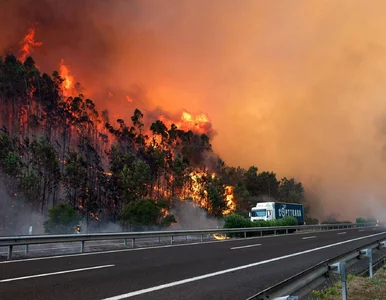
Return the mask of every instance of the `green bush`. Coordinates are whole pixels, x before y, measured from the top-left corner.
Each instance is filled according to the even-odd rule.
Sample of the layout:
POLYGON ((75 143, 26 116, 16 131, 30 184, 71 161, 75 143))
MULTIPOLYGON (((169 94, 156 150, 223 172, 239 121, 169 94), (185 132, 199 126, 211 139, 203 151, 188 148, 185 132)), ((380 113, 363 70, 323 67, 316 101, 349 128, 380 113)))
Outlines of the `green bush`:
POLYGON ((161 226, 165 227, 169 226, 173 223, 177 223, 173 215, 168 215, 164 217, 162 210, 168 208, 168 203, 165 201, 156 201, 152 199, 142 199, 135 202, 131 202, 123 207, 119 215, 121 225, 125 228, 129 228, 129 227, 141 229, 143 227, 157 227, 161 226))
POLYGON ((374 218, 369 218, 367 219, 363 217, 360 217, 356 218, 356 224, 371 223, 376 223, 376 219, 374 218))
POLYGON ((233 214, 231 214, 225 217, 224 229, 225 228, 244 228, 253 227, 253 223, 247 218, 241 215, 233 214))
MULTIPOLYGON (((297 219, 293 217, 286 217, 281 219, 264 221, 264 220, 251 221, 251 220, 240 215, 234 214, 225 217, 225 221, 224 228, 240 228, 263 227, 269 227, 290 226, 294 226, 298 225, 297 219)), ((246 236, 255 236, 260 235, 260 232, 248 232, 246 236)), ((228 236, 243 236, 243 233, 235 233, 228 236)))
POLYGON ((55 206, 49 210, 49 219, 44 222, 45 233, 56 234, 64 234, 75 233, 76 226, 80 220, 80 217, 73 207, 67 203, 62 203, 55 206))

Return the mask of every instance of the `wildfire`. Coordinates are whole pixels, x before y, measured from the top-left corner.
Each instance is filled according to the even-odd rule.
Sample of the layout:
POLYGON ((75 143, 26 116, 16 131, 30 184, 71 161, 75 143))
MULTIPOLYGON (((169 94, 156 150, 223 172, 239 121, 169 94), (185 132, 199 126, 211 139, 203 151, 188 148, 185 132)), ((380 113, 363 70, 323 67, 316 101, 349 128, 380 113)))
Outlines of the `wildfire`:
POLYGON ((236 207, 236 205, 234 201, 234 187, 232 186, 226 186, 225 189, 225 193, 227 204, 227 211, 226 209, 223 213, 223 215, 227 215, 235 211, 236 207))
POLYGON ((219 240, 223 240, 228 239, 230 238, 224 235, 218 234, 213 234, 214 239, 219 240))
MULTIPOLYGON (((208 177, 210 175, 206 172, 201 170, 195 170, 189 174, 191 181, 191 187, 188 192, 189 196, 191 197, 195 204, 208 210, 210 209, 210 204, 206 198, 207 192, 205 189, 205 177, 208 177)), ((225 189, 226 204, 227 208, 223 211, 223 215, 227 215, 235 211, 236 207, 234 200, 234 188, 231 186, 226 186, 225 189)), ((214 179, 217 175, 213 172, 210 176, 214 179)))
POLYGON ((187 131, 190 130, 200 134, 205 134, 211 131, 211 124, 208 117, 204 114, 203 113, 196 116, 194 116, 191 114, 185 111, 183 111, 179 120, 175 122, 164 116, 160 116, 159 118, 167 127, 171 127, 172 123, 176 125, 178 129, 187 131))
MULTIPOLYGON (((217 175, 198 168, 189 173, 190 181, 182 189, 181 194, 181 198, 191 198, 195 205, 199 206, 209 211, 211 210, 211 203, 208 199, 208 193, 205 188, 207 179, 214 179, 217 175)), ((176 125, 178 129, 186 131, 190 130, 197 134, 209 134, 212 128, 211 123, 207 115, 203 113, 195 115, 191 114, 184 110, 179 119, 174 121, 165 116, 160 115, 159 120, 163 122, 170 129, 172 124, 176 125)), ((74 95, 78 88, 75 84, 75 79, 70 70, 69 66, 65 64, 64 58, 60 60, 59 67, 59 74, 62 79, 61 89, 63 97, 69 97, 74 95)), ((20 43, 22 46, 20 52, 20 60, 24 61, 29 54, 33 51, 33 47, 38 47, 42 45, 42 42, 35 42, 35 28, 30 28, 27 34, 20 43)), ((224 196, 226 200, 226 208, 223 212, 224 216, 236 210, 236 206, 234 202, 233 186, 226 186, 224 196)), ((154 191, 159 195, 168 198, 172 197, 171 190, 160 184, 154 187, 154 191)), ((115 97, 115 91, 108 91, 107 97, 111 98, 115 97)), ((134 99, 126 94, 125 99, 128 103, 132 103, 134 99)), ((114 121, 122 117, 118 114, 112 114, 114 121)), ((94 219, 99 220, 98 214, 89 213, 94 219)), ((162 142, 156 140, 162 138, 159 136, 153 136, 158 145, 162 142)), ((213 235, 217 239, 225 239, 226 237, 219 235, 213 235)), ((109 177, 113 176, 111 172, 102 172, 109 177)), ((168 180, 167 185, 170 185, 173 180, 172 176, 168 180)), ((168 211, 164 210, 162 212, 165 217, 168 213, 168 211)), ((82 210, 82 205, 78 202, 78 208, 82 210)), ((33 98, 33 89, 30 94, 33 98)), ((104 128, 102 124, 100 126, 104 128)))
POLYGON ((60 63, 60 76, 63 80, 62 86, 63 94, 66 98, 67 97, 71 96, 74 86, 74 78, 71 74, 70 76, 70 72, 69 67, 64 64, 64 60, 62 59, 60 63))
POLYGON ((100 221, 100 219, 98 215, 93 213, 94 212, 90 212, 90 216, 94 219, 98 221, 100 221))
POLYGON ((36 42, 35 39, 35 28, 29 28, 27 33, 26 35, 20 43, 21 44, 21 48, 20 52, 21 52, 19 59, 20 61, 24 62, 28 55, 32 52, 34 47, 40 47, 42 44, 42 42, 36 42))

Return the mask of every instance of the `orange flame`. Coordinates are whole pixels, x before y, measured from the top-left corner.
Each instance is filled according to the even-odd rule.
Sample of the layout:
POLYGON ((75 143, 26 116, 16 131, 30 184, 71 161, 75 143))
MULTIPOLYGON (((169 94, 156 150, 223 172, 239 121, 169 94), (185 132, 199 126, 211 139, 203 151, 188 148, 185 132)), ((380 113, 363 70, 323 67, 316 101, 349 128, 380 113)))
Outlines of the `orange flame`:
POLYGON ((20 43, 22 46, 20 51, 21 53, 19 59, 20 61, 24 62, 25 60, 30 54, 33 50, 33 47, 40 47, 42 44, 42 42, 36 42, 35 39, 35 28, 29 28, 27 33, 26 35, 20 43))
POLYGON ((130 103, 134 102, 133 101, 133 100, 130 96, 126 95, 126 100, 130 103))
POLYGON ((213 234, 214 239, 219 240, 223 240, 228 239, 230 238, 224 235, 218 234, 213 234))
POLYGON ((236 209, 236 205, 234 201, 234 187, 232 186, 226 186, 225 189, 225 193, 227 204, 227 211, 226 209, 223 213, 223 215, 227 215, 235 211, 236 209))
POLYGON ((191 114, 185 111, 183 111, 181 116, 179 120, 175 122, 164 116, 160 116, 159 118, 166 126, 170 128, 173 123, 177 126, 178 129, 188 131, 188 130, 192 130, 192 131, 200 134, 204 134, 209 132, 211 128, 211 124, 209 118, 204 114, 203 113, 196 116, 194 116, 191 114))
POLYGON ((62 59, 60 63, 60 77, 64 80, 62 84, 63 94, 66 98, 67 97, 71 96, 74 86, 74 78, 70 73, 69 67, 64 64, 64 60, 62 59))

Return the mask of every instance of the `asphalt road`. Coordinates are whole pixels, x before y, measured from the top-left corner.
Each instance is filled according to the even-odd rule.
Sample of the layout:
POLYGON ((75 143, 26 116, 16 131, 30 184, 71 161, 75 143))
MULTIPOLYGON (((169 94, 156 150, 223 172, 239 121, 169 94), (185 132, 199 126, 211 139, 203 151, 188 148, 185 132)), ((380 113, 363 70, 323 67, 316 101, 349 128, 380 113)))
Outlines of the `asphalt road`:
POLYGON ((244 299, 296 273, 317 263, 368 243, 386 236, 384 229, 378 228, 352 229, 266 237, 220 241, 203 243, 120 250, 113 250, 103 253, 95 253, 73 254, 60 257, 42 258, 0 262, 0 300, 17 299, 83 299, 107 299, 111 300, 130 299, 244 299))

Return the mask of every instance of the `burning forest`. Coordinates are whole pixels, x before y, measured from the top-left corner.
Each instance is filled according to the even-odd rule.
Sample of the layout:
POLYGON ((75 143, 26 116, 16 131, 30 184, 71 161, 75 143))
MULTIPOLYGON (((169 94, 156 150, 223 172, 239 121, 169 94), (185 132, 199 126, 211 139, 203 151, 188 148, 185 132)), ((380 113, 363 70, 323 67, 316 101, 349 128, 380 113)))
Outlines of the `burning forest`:
MULTIPOLYGON (((179 201, 188 202, 205 210, 210 217, 217 218, 237 211, 246 212, 253 203, 265 196, 284 201, 304 202, 303 186, 292 179, 277 180, 274 173, 260 172, 253 166, 247 170, 227 166, 213 150, 210 139, 213 135, 212 125, 207 115, 202 113, 197 115, 182 111, 179 117, 173 118, 164 113, 148 118, 137 108, 128 119, 126 112, 121 115, 111 115, 107 109, 99 110, 93 100, 87 98, 87 93, 71 72, 71 68, 63 58, 57 62, 58 70, 49 75, 41 71, 31 56, 36 48, 44 48, 44 41, 39 41, 35 28, 30 28, 20 43, 18 51, 9 51, 0 60, 0 102, 1 108, 0 165, 10 204, 2 208, 0 222, 0 235, 16 225, 15 214, 25 209, 42 217, 40 223, 50 209, 60 203, 69 203, 82 217, 97 223, 105 221, 116 222, 123 218, 130 224, 169 226, 177 221, 169 212, 179 201), (142 215, 153 216, 150 221, 142 215)), ((110 91, 107 96, 112 98, 116 92, 110 91)), ((133 99, 128 95, 124 98, 131 103, 133 99)))

